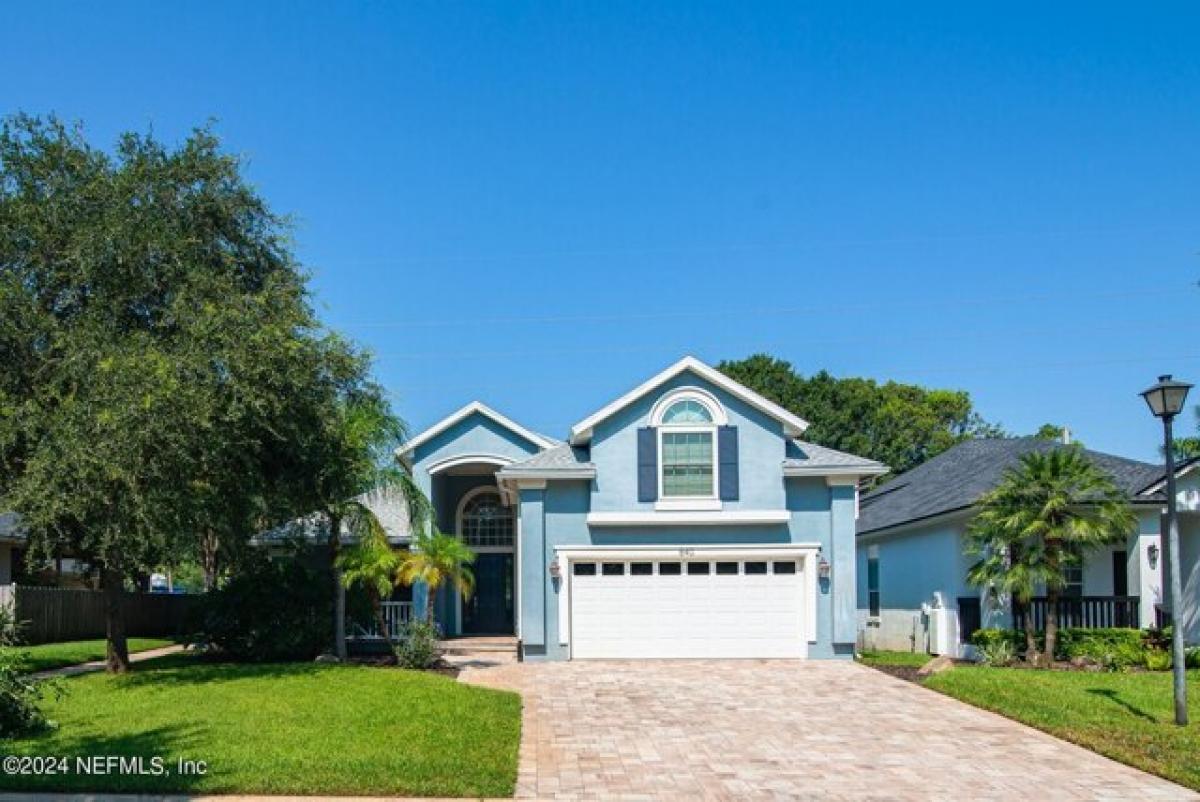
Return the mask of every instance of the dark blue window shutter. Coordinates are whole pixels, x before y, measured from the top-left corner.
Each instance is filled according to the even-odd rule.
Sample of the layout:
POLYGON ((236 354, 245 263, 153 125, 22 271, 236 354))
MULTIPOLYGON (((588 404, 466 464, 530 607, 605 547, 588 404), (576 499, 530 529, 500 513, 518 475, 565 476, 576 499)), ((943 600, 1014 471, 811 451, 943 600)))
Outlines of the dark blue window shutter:
POLYGON ((719 496, 721 500, 733 501, 739 499, 739 476, 738 439, 737 426, 720 426, 718 430, 719 496))
POLYGON ((638 501, 645 502, 657 500, 657 444, 654 428, 648 427, 638 428, 637 436, 638 501))

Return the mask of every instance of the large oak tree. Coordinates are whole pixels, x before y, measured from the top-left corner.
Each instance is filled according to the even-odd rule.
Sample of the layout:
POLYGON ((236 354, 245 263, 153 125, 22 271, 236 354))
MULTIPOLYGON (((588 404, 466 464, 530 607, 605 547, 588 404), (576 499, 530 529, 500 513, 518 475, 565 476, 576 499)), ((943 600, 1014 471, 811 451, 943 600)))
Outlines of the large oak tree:
POLYGON ((218 556, 234 553, 257 528, 315 508, 327 500, 313 485, 314 464, 324 467, 324 488, 338 490, 353 482, 327 481, 360 458, 340 431, 336 411, 362 404, 387 411, 383 393, 368 380, 368 360, 344 341, 322 329, 310 306, 305 276, 290 251, 288 227, 244 179, 240 160, 224 153, 212 132, 199 129, 173 149, 148 136, 125 134, 110 152, 90 146, 79 129, 51 119, 16 116, 0 126, 0 473, 0 508, 18 511, 27 529, 31 554, 43 557, 70 552, 97 565, 106 594, 109 669, 128 669, 121 596, 131 578, 162 563, 200 555, 214 574, 218 556))

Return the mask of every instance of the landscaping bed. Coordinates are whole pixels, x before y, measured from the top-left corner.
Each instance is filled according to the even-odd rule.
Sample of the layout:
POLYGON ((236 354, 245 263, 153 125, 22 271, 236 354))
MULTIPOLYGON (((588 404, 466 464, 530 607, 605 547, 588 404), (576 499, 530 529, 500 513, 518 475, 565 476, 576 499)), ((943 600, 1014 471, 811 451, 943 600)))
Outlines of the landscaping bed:
POLYGON ((5 776, 6 791, 53 791, 470 796, 509 796, 516 780, 521 702, 516 694, 464 685, 432 673, 356 665, 312 663, 240 664, 208 662, 194 656, 171 656, 142 663, 129 676, 87 675, 64 680, 65 698, 45 704, 47 716, 59 724, 55 731, 0 743, 4 754, 74 756, 162 757, 170 775, 122 774, 83 776, 75 772, 50 776, 5 776), (179 759, 206 762, 207 772, 199 776, 174 772, 179 759))

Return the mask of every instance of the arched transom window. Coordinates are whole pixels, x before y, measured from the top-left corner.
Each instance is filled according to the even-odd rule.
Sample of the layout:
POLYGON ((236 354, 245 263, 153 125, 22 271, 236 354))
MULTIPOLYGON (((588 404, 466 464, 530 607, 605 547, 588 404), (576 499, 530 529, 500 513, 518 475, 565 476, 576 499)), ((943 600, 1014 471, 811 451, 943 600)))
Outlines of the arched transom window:
POLYGON ((514 520, 512 508, 504 506, 497 491, 490 489, 486 489, 469 497, 463 506, 460 518, 460 536, 467 545, 473 547, 512 547, 514 542, 514 520))
POLYGON ((717 476, 716 425, 724 422, 724 412, 714 398, 695 390, 683 390, 663 400, 657 407, 653 422, 657 424, 658 431, 659 499, 716 499, 717 476))

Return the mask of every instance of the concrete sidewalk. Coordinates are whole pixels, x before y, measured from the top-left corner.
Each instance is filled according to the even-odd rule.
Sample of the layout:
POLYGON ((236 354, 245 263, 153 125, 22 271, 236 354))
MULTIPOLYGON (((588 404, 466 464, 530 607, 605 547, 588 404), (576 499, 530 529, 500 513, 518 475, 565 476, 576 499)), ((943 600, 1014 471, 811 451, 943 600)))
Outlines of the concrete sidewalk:
MULTIPOLYGON (((52 669, 35 673, 33 677, 40 679, 46 679, 58 677, 67 677, 104 670, 107 664, 103 659, 79 664, 52 669)), ((181 645, 174 645, 130 654, 130 660, 135 663, 181 652, 186 648, 181 645)))

